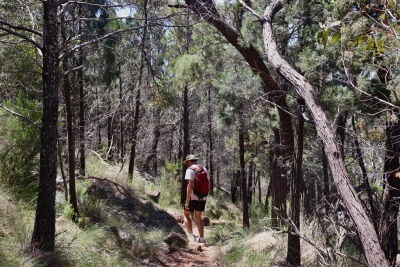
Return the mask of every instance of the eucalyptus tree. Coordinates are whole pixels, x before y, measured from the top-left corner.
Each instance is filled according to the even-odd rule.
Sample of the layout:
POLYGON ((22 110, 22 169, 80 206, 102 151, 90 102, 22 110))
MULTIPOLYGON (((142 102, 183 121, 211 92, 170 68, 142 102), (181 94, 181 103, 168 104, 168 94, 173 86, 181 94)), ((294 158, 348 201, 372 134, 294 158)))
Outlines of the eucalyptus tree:
POLYGON ((286 62, 278 53, 272 30, 272 23, 274 16, 283 6, 283 2, 278 0, 271 3, 266 9, 264 15, 259 17, 263 22, 263 30, 266 53, 271 64, 292 84, 299 95, 303 97, 311 112, 314 119, 317 131, 324 144, 330 166, 335 183, 342 200, 346 205, 355 224, 365 252, 365 256, 370 266, 389 266, 389 263, 384 254, 379 244, 378 236, 365 210, 360 201, 357 197, 354 189, 350 182, 348 173, 343 162, 340 158, 340 149, 335 140, 333 132, 329 125, 326 114, 317 100, 311 85, 308 81, 286 62))

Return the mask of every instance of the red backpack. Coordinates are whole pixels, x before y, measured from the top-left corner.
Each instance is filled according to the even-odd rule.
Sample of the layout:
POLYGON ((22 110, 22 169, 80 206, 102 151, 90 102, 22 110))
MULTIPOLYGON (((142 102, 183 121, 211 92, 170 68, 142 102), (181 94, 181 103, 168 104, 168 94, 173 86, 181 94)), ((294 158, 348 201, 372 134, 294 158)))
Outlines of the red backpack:
POLYGON ((190 167, 190 169, 194 171, 195 175, 193 192, 196 195, 200 198, 202 198, 208 195, 209 185, 208 175, 203 166, 199 164, 199 167, 190 167))

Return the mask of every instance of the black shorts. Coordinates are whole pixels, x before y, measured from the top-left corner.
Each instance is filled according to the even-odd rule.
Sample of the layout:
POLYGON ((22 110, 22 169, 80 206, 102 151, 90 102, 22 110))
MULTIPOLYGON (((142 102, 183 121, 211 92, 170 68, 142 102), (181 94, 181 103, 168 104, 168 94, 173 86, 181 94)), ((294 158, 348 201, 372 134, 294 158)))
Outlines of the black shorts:
POLYGON ((205 209, 206 200, 190 200, 189 205, 189 211, 192 212, 195 210, 196 211, 204 211, 205 209))

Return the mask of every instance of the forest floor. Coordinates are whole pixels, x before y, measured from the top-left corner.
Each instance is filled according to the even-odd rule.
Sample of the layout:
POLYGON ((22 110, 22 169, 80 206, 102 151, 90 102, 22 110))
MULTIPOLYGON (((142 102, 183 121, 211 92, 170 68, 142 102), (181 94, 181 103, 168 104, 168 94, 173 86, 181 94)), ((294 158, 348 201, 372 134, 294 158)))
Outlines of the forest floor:
MULTIPOLYGON (((89 191, 111 204, 110 210, 117 211, 118 216, 123 216, 131 219, 132 224, 137 225, 144 229, 159 228, 167 232, 179 234, 187 239, 188 235, 183 223, 183 213, 173 209, 161 209, 156 202, 136 196, 121 185, 107 179, 95 179, 89 191)), ((154 256, 149 259, 145 258, 141 261, 141 266, 190 267, 196 267, 205 266, 210 267, 219 266, 223 266, 218 260, 218 256, 221 248, 217 245, 213 245, 194 243, 190 242, 182 246, 172 246, 160 240, 159 247, 159 252, 154 256)), ((193 232, 198 238, 198 231, 195 223, 193 220, 193 232)), ((116 229, 116 233, 119 233, 121 229, 116 229)), ((116 234, 116 238, 119 238, 118 234, 116 234)))

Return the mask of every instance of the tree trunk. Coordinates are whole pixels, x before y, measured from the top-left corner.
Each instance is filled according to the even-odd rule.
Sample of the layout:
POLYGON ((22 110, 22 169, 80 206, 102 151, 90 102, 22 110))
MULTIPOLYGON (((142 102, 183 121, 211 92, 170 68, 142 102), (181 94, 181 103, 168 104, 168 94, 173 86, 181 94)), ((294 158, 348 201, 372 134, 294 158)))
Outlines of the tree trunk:
POLYGON ((299 107, 299 114, 297 118, 297 129, 296 133, 297 137, 297 141, 295 144, 295 149, 292 172, 292 180, 290 186, 290 219, 291 223, 289 226, 288 244, 287 257, 287 261, 292 265, 296 266, 300 266, 301 261, 300 238, 295 232, 300 231, 300 203, 302 172, 303 149, 304 137, 304 121, 301 115, 301 110, 304 105, 304 99, 298 99, 299 107))
POLYGON ((153 132, 153 136, 150 153, 149 154, 146 158, 143 168, 146 171, 150 171, 150 166, 151 164, 152 171, 156 176, 157 174, 157 149, 161 134, 160 130, 161 126, 161 119, 163 112, 160 108, 155 108, 154 113, 154 121, 153 132))
MULTIPOLYGON (((78 69, 77 73, 79 92, 79 144, 80 166, 80 175, 84 176, 86 175, 85 156, 85 105, 84 80, 84 73, 83 64, 84 60, 83 49, 81 46, 78 51, 78 59, 77 64, 80 68, 78 69)), ((78 15, 80 18, 82 14, 81 9, 81 5, 79 5, 78 10, 78 15)), ((82 32, 82 26, 79 22, 79 31, 80 35, 82 32)))
MULTIPOLYGON (((112 123, 112 115, 111 98, 107 98, 108 114, 107 119, 107 154, 106 152, 107 157, 106 158, 111 161, 113 158, 112 139, 113 139, 112 128, 113 128, 112 123)), ((111 87, 109 87, 108 90, 109 95, 111 95, 111 87)))
POLYGON ((243 118, 243 114, 241 110, 239 113, 239 148, 240 170, 241 183, 242 199, 242 208, 243 228, 248 228, 250 227, 249 216, 248 207, 248 203, 247 194, 248 196, 247 188, 247 184, 245 170, 245 156, 244 158, 245 151, 244 147, 245 133, 243 118))
POLYGON ((347 108, 339 113, 336 124, 336 133, 340 146, 341 158, 342 156, 343 162, 345 159, 345 154, 344 149, 346 133, 346 125, 348 113, 348 112, 347 108))
POLYGON ((271 181, 268 185, 266 194, 265 203, 265 210, 268 215, 269 212, 269 197, 271 196, 272 190, 272 184, 271 181))
POLYGON ((208 92, 208 137, 209 135, 208 141, 209 165, 208 172, 209 170, 210 182, 210 194, 213 195, 214 189, 214 179, 213 152, 213 144, 212 125, 212 114, 211 95, 211 87, 208 87, 207 94, 208 92))
POLYGON ((237 199, 237 189, 239 180, 241 176, 240 169, 238 169, 236 173, 237 174, 233 173, 232 177, 231 188, 231 199, 232 203, 236 203, 237 199))
POLYGON ((354 223, 362 243, 367 261, 370 266, 390 266, 380 245, 377 234, 356 193, 350 180, 343 161, 341 158, 341 151, 339 146, 336 141, 334 134, 326 115, 316 98, 311 84, 282 58, 277 51, 272 29, 272 23, 273 17, 283 6, 282 0, 275 0, 266 8, 263 19, 263 33, 265 49, 268 60, 278 72, 290 82, 300 96, 304 99, 312 114, 318 135, 322 140, 328 159, 336 187, 341 198, 345 204, 354 223))
POLYGON ((257 177, 256 179, 258 183, 258 201, 260 206, 262 204, 262 200, 261 195, 262 197, 261 193, 262 195, 261 190, 261 176, 260 171, 257 171, 257 177))
POLYGON ((98 103, 97 108, 96 106, 97 111, 96 114, 97 112, 98 129, 98 147, 100 150, 102 141, 101 130, 101 116, 100 105, 101 101, 100 97, 97 86, 95 90, 96 91, 96 95, 98 103))
POLYGON ((137 91, 135 102, 135 109, 133 126, 132 131, 131 150, 130 154, 130 158, 128 170, 128 176, 131 180, 133 176, 136 153, 136 147, 137 137, 139 125, 139 114, 141 106, 141 94, 142 86, 143 72, 145 60, 145 44, 147 36, 147 5, 148 1, 145 0, 143 5, 144 9, 144 23, 145 27, 143 29, 143 33, 141 41, 140 61, 138 82, 137 91))
POLYGON ((43 66, 42 74, 43 86, 43 109, 41 135, 40 167, 39 170, 39 187, 34 227, 31 242, 31 250, 39 249, 45 251, 54 252, 55 230, 55 222, 56 218, 55 207, 57 164, 57 145, 58 133, 57 128, 59 103, 58 98, 59 73, 58 46, 58 33, 59 27, 57 19, 57 0, 49 0, 43 2, 43 66))
POLYGON ((386 153, 384 169, 384 173, 386 180, 383 197, 383 212, 381 216, 379 231, 380 239, 381 244, 385 252, 385 254, 391 265, 394 266, 396 262, 397 249, 398 245, 398 223, 397 219, 399 210, 400 184, 399 173, 400 166, 399 159, 400 123, 399 125, 400 113, 398 109, 393 109, 388 112, 387 117, 386 134, 387 138, 386 143, 386 153), (392 119, 396 116, 396 120, 392 119))
MULTIPOLYGON (((188 88, 189 87, 185 86, 183 94, 183 108, 182 112, 183 126, 183 149, 182 162, 184 161, 190 150, 189 135, 189 126, 190 116, 189 118, 188 88)), ((184 204, 186 200, 187 188, 187 182, 185 179, 185 175, 187 167, 184 163, 182 167, 181 186, 181 202, 182 206, 184 204)))
POLYGON ((248 197, 247 195, 249 205, 251 206, 252 202, 253 192, 253 176, 254 166, 253 159, 250 159, 248 170, 248 176, 247 174, 248 180, 247 187, 247 191, 248 197))
MULTIPOLYGON (((64 94, 67 117, 67 131, 68 153, 68 162, 69 170, 68 168, 69 184, 69 203, 72 207, 74 214, 72 218, 76 223, 79 215, 77 201, 75 181, 75 145, 74 124, 73 126, 74 117, 72 108, 71 93, 71 86, 68 75, 63 76, 64 94)), ((64 73, 68 73, 68 59, 66 54, 63 60, 63 69, 64 73)), ((64 41, 67 39, 63 37, 64 41)), ((66 31, 61 31, 64 33, 66 31)))
POLYGON ((271 195, 272 199, 271 210, 271 219, 273 228, 279 228, 279 226, 283 225, 282 217, 285 218, 286 210, 286 185, 287 187, 286 179, 282 179, 282 169, 280 165, 284 164, 280 161, 284 156, 283 148, 280 146, 281 140, 281 134, 280 129, 275 128, 273 129, 275 138, 274 142, 274 146, 271 150, 272 155, 271 170, 271 195))
POLYGON ((357 133, 356 129, 354 116, 352 116, 352 124, 355 135, 354 134, 355 138, 354 142, 356 149, 356 156, 358 160, 360 168, 362 172, 363 178, 363 184, 361 185, 364 185, 367 192, 369 204, 370 217, 371 217, 376 231, 378 231, 378 223, 379 219, 378 218, 379 212, 374 203, 374 198, 372 190, 370 186, 369 180, 363 158, 360 145, 357 137, 357 133))
MULTIPOLYGON (((125 155, 124 128, 124 124, 123 119, 124 113, 123 109, 121 109, 120 114, 120 124, 119 129, 120 127, 120 145, 119 143, 120 151, 120 159, 123 163, 125 155)), ((119 76, 120 74, 119 81, 119 99, 122 103, 123 97, 123 92, 122 87, 123 81, 122 83, 121 71, 119 71, 119 76)))

